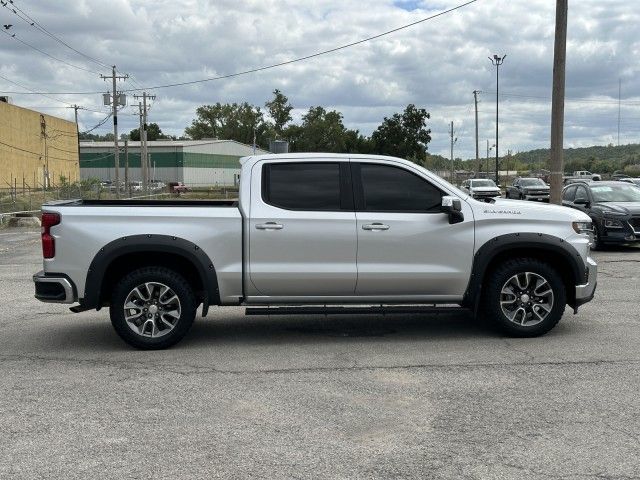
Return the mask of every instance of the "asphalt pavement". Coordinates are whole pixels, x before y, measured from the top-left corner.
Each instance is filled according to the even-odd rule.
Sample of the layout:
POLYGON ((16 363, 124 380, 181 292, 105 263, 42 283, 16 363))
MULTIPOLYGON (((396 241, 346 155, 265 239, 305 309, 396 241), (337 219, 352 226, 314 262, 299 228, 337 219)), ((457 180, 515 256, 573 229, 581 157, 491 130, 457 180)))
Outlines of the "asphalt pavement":
POLYGON ((187 338, 169 351, 140 352, 124 344, 113 331, 106 311, 72 314, 65 305, 44 304, 34 300, 31 275, 41 268, 39 236, 36 230, 0 229, 0 478, 93 478, 331 478, 608 479, 640 479, 640 273, 640 248, 621 247, 593 254, 599 264, 599 284, 595 299, 574 315, 568 309, 558 326, 544 337, 529 339, 503 338, 464 314, 364 316, 245 317, 242 308, 214 308, 205 319, 198 318, 187 338))

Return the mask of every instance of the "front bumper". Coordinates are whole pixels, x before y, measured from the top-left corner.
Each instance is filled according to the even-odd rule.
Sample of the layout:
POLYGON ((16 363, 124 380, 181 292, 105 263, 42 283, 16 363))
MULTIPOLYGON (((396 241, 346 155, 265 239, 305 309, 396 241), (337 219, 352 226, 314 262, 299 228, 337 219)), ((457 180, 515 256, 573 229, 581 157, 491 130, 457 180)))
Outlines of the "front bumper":
POLYGON ((550 197, 551 196, 547 193, 548 194, 525 194, 524 196, 525 200, 544 201, 548 202, 550 197))
POLYGON ((69 304, 76 302, 76 291, 73 283, 67 276, 60 274, 51 274, 40 271, 32 276, 35 286, 35 298, 43 302, 52 303, 65 303, 69 304))
POLYGON ((594 297, 597 284, 597 264, 590 256, 587 259, 588 274, 587 283, 576 286, 575 297, 576 299, 574 309, 592 300, 594 297))

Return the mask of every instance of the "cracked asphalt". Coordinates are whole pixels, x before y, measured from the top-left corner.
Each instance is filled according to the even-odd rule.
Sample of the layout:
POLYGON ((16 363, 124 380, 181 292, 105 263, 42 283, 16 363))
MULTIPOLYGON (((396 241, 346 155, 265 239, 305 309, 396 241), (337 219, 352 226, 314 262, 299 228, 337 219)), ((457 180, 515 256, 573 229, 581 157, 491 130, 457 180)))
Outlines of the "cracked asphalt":
POLYGON ((171 350, 155 352, 133 351, 113 333, 106 311, 71 314, 66 306, 40 303, 34 299, 30 275, 41 268, 38 231, 0 229, 0 479, 8 478, 190 478, 315 478, 624 479, 640 478, 640 387, 639 248, 618 248, 594 253, 600 268, 597 298, 574 315, 570 311, 550 334, 536 339, 506 339, 482 327, 465 314, 365 316, 244 317, 242 308, 214 308, 206 319, 199 318, 187 338, 171 350))

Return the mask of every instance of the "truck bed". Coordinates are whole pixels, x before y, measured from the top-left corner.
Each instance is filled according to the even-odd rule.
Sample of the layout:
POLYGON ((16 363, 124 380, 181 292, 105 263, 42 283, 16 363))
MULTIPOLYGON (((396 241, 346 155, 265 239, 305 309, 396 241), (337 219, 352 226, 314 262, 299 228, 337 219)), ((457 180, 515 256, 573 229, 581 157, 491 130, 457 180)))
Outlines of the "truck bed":
POLYGON ((238 205, 238 200, 234 199, 196 200, 183 200, 179 199, 163 200, 149 199, 145 200, 129 199, 81 200, 82 199, 74 199, 70 200, 59 200, 46 203, 45 205, 56 206, 108 206, 119 207, 142 206, 152 206, 171 207, 175 206, 196 207, 223 207, 236 208, 238 205))

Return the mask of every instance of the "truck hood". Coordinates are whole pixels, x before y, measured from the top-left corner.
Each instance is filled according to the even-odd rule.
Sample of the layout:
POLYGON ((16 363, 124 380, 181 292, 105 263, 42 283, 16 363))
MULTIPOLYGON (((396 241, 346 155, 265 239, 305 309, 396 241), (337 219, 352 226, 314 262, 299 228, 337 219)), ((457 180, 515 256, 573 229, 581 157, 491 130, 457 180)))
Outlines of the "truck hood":
POLYGON ((594 206, 598 206, 604 213, 611 211, 623 214, 630 215, 640 215, 640 202, 599 202, 594 204, 594 206))
POLYGON ((520 218, 528 218, 538 220, 561 221, 573 222, 576 221, 591 221, 590 217, 584 212, 571 208, 553 204, 496 198, 494 202, 481 204, 481 212, 485 214, 508 215, 518 216, 520 218))

